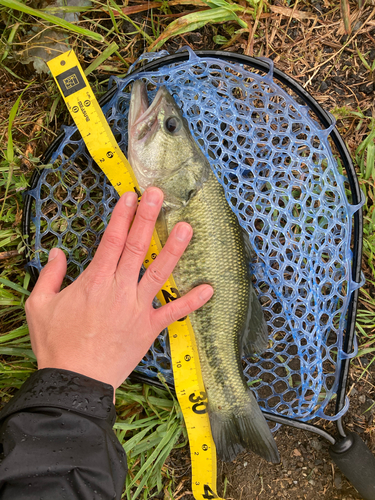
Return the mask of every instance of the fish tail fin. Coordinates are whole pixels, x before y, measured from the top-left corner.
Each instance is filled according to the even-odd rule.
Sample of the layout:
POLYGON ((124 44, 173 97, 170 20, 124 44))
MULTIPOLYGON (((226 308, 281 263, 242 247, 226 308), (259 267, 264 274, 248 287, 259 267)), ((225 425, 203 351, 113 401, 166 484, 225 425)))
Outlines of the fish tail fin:
POLYGON ((273 463, 279 463, 280 459, 276 443, 273 437, 269 427, 259 407, 253 394, 251 393, 251 398, 250 403, 235 414, 210 411, 210 419, 213 438, 217 449, 218 457, 222 460, 228 462, 233 461, 239 453, 245 449, 250 450, 257 454, 266 460, 273 463))

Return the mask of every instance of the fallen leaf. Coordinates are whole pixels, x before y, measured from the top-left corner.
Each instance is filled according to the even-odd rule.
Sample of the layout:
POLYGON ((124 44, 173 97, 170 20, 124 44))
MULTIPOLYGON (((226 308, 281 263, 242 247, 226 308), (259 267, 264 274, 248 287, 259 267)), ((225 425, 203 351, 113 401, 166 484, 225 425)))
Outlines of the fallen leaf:
POLYGON ((290 17, 302 20, 305 19, 317 19, 317 16, 311 13, 292 9, 291 8, 283 7, 279 6, 269 5, 270 10, 275 13, 281 14, 289 18, 290 17))

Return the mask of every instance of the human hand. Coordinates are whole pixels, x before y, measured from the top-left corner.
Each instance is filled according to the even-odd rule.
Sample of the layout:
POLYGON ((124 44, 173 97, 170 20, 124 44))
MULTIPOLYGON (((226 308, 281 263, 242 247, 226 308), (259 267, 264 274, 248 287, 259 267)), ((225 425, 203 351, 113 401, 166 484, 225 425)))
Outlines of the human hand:
POLYGON ((36 284, 26 303, 26 314, 29 327, 32 347, 38 362, 38 368, 59 368, 76 372, 112 385, 116 389, 127 377, 142 359, 159 333, 170 324, 202 306, 214 294, 210 285, 200 285, 182 297, 158 309, 153 309, 152 302, 155 296, 169 277, 192 237, 192 227, 182 221, 174 227, 163 249, 147 270, 138 284, 139 272, 149 246, 156 220, 162 205, 163 195, 159 189, 154 187, 146 190, 137 209, 137 195, 131 192, 125 193, 116 204, 108 226, 92 261, 86 269, 71 285, 60 292, 61 285, 67 269, 66 259, 62 250, 55 248, 50 251, 48 264, 44 267, 36 284))

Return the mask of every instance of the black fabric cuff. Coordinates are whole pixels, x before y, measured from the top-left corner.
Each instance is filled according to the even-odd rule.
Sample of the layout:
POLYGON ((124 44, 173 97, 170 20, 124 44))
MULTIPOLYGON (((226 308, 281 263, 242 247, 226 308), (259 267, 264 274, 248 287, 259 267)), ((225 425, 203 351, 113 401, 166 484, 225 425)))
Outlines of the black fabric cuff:
POLYGON ((51 407, 63 409, 85 415, 92 418, 106 419, 113 426, 116 416, 115 406, 113 404, 113 386, 77 373, 62 369, 46 368, 33 373, 7 405, 3 409, 0 413, 0 421, 12 414, 28 408, 43 407, 51 407))

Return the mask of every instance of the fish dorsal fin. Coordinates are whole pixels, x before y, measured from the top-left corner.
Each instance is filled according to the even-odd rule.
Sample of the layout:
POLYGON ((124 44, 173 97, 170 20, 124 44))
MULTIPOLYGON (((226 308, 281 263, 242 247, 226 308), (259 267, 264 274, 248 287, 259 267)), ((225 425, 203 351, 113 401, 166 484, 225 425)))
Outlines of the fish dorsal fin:
MULTIPOLYGON (((252 284, 250 283, 249 303, 247 313, 241 333, 240 338, 240 342, 241 352, 246 356, 250 356, 263 353, 267 349, 268 343, 268 330, 263 311, 252 284)), ((246 256, 249 263, 254 256, 254 251, 250 242, 248 233, 243 229, 243 237, 246 256)))
POLYGON ((155 227, 162 246, 164 247, 169 235, 168 230, 165 213, 165 209, 163 208, 162 208, 157 219, 155 227))

